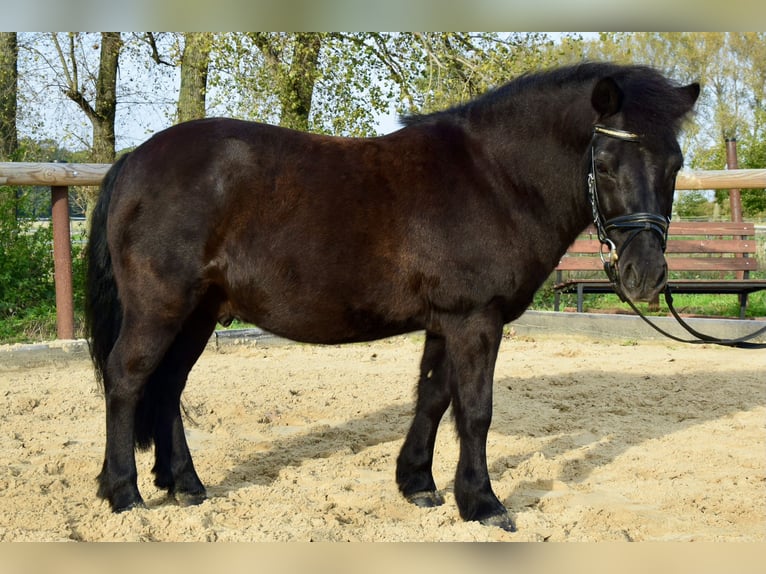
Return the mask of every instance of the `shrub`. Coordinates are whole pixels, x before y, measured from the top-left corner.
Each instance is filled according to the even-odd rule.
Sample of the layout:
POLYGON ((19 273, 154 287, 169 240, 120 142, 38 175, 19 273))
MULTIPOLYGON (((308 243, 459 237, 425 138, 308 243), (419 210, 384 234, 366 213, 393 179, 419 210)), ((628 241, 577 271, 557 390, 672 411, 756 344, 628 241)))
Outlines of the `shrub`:
MULTIPOLYGON (((54 266, 52 248, 52 228, 49 223, 35 221, 17 216, 25 210, 25 198, 17 198, 14 189, 0 188, 0 342, 38 341, 55 338, 56 318, 55 301, 54 266)), ((81 255, 82 247, 76 243, 73 247, 73 282, 76 318, 82 315, 84 264, 81 255)))

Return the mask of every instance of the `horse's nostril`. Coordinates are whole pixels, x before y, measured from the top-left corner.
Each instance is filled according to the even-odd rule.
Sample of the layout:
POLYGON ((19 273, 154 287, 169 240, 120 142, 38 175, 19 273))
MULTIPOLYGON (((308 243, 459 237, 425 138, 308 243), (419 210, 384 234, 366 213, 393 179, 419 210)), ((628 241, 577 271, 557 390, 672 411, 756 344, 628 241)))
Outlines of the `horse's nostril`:
POLYGON ((639 300, 651 297, 664 287, 667 275, 667 269, 665 265, 661 267, 646 265, 625 262, 624 268, 621 271, 621 284, 626 291, 632 294, 631 296, 639 300))
POLYGON ((634 265, 628 264, 625 268, 623 275, 623 283, 625 287, 631 290, 636 290, 639 286, 640 282, 639 277, 634 265))

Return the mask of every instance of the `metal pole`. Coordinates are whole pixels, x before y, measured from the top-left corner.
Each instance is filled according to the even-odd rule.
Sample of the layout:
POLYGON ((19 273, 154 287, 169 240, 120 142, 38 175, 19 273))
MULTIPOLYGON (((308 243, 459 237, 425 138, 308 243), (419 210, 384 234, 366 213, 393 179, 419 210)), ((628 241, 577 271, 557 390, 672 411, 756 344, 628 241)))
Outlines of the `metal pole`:
POLYGON ((74 339, 74 318, 72 276, 71 243, 69 212, 68 186, 51 186, 52 204, 53 243, 54 261, 54 274, 56 297, 57 339, 74 339))
MULTIPOLYGON (((730 189, 729 193, 731 212, 731 220, 734 222, 742 222, 742 212, 741 193, 740 189, 730 189)), ((738 169, 736 138, 726 138, 726 146, 727 168, 729 170, 734 170, 738 169)))

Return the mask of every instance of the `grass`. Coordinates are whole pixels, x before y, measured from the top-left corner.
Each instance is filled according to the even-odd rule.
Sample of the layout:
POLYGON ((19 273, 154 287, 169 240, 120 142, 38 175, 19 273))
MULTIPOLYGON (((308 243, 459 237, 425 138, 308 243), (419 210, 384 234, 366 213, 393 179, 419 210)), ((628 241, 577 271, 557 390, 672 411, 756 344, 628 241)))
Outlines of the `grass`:
MULTIPOLYGON (((729 294, 673 294, 673 305, 680 314, 713 317, 739 318, 740 312, 738 295, 729 294)), ((630 307, 613 294, 585 294, 583 301, 584 312, 619 312, 632 313, 630 307)), ((759 291, 748 296, 746 318, 766 318, 766 291, 759 291)), ((531 308, 538 310, 554 310, 552 282, 548 282, 538 293, 531 308)), ((661 295, 659 310, 650 310, 647 303, 638 303, 637 307, 646 314, 663 316, 669 314, 665 299, 661 295)), ((576 308, 577 294, 561 294, 560 309, 576 308)), ((753 273, 753 278, 766 278, 766 272, 753 273)))
MULTIPOLYGON (((740 318, 739 300, 736 295, 724 294, 673 294, 673 305, 680 314, 711 317, 740 318)), ((628 305, 624 303, 615 295, 600 295, 594 294, 584 296, 584 312, 621 312, 632 313, 628 305)), ((766 317, 766 292, 762 291, 748 295, 746 318, 761 318, 766 317)), ((659 310, 653 312, 646 303, 638 303, 637 307, 645 314, 662 316, 670 314, 663 296, 661 296, 659 310)), ((561 302, 561 309, 576 308, 576 294, 562 295, 561 302)), ((553 310, 552 304, 547 310, 553 310)))

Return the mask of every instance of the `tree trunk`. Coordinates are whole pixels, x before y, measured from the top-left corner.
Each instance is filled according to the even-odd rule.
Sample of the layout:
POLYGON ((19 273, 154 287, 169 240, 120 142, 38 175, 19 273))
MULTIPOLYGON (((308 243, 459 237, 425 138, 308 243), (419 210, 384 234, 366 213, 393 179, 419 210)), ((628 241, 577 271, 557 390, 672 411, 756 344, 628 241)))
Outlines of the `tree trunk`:
POLYGON ((96 86, 95 114, 91 118, 93 125, 93 142, 92 161, 96 163, 112 163, 115 158, 115 120, 117 99, 116 92, 119 54, 122 44, 120 32, 102 32, 101 37, 101 47, 99 71, 96 86))
POLYGON ((0 161, 10 161, 15 158, 18 147, 18 142, 16 122, 17 109, 18 71, 17 63, 18 53, 17 33, 13 32, 0 32, 0 161))
POLYGON ((298 130, 307 131, 309 127, 309 120, 313 93, 318 71, 318 60, 321 47, 321 35, 317 33, 297 33, 294 38, 292 60, 289 70, 286 71, 283 84, 280 91, 281 114, 280 119, 280 125, 298 130))
MULTIPOLYGON (((76 103, 88 118, 92 125, 92 147, 89 160, 95 163, 112 163, 115 159, 115 122, 117 98, 116 94, 118 65, 122 42, 120 32, 102 32, 101 37, 100 59, 95 88, 95 102, 91 103, 87 98, 79 81, 79 66, 75 56, 76 52, 75 45, 77 34, 69 33, 69 57, 65 53, 56 34, 51 35, 58 53, 66 83, 64 91, 67 97, 76 103)), ((89 219, 97 197, 97 188, 83 188, 81 192, 86 202, 86 217, 89 219)))
POLYGON ((181 79, 177 110, 177 122, 182 122, 206 117, 206 97, 208 70, 212 40, 212 34, 204 32, 190 32, 184 34, 184 46, 181 65, 181 79))

